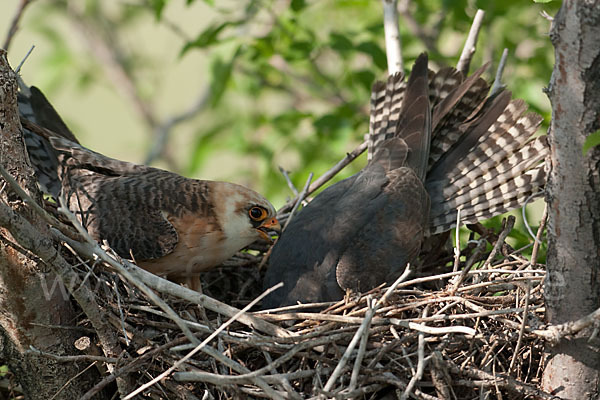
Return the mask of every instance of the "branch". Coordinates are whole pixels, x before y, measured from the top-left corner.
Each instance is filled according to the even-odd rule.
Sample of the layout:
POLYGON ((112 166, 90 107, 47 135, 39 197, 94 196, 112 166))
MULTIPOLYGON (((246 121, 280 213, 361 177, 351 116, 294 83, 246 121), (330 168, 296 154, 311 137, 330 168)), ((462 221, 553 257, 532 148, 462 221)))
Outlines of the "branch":
POLYGON ((19 27, 19 23, 23 15, 25 9, 31 2, 31 0, 21 0, 20 4, 14 16, 8 31, 7 36, 3 45, 3 49, 8 50, 13 38, 17 31, 19 27))
POLYGON ((457 64, 457 70, 462 72, 465 76, 468 72, 471 60, 475 52, 476 48, 476 44, 479 32, 481 28, 482 23, 485 13, 483 10, 479 9, 476 14, 473 21, 471 28, 464 46, 459 60, 457 64))
POLYGON ((502 76, 505 66, 508 54, 508 50, 506 47, 503 51, 497 70, 494 82, 491 89, 490 93, 490 97, 492 97, 498 93, 507 86, 502 83, 502 76))
POLYGON ((384 17, 384 26, 386 49, 388 68, 388 74, 391 75, 403 71, 403 62, 401 48, 401 42, 398 23, 398 15, 397 0, 382 0, 384 17))
MULTIPOLYGON (((346 154, 346 156, 337 163, 329 170, 311 184, 306 192, 305 197, 308 196, 318 189, 330 180, 346 166, 364 152, 367 148, 367 143, 363 142, 351 152, 346 154)), ((296 204, 298 196, 287 202, 277 213, 280 214, 286 212, 292 208, 294 204, 296 204)))

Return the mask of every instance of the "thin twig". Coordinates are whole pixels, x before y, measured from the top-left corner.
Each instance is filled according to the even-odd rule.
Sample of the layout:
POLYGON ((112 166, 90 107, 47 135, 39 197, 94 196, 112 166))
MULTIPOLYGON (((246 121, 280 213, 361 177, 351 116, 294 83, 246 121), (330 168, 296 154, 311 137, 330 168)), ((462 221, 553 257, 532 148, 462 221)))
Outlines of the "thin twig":
MULTIPOLYGON (((281 283, 265 291, 237 313, 220 326, 216 330, 197 346, 197 347, 175 363, 168 369, 149 382, 141 386, 137 389, 126 396, 124 400, 130 399, 134 397, 167 376, 204 347, 221 332, 249 310, 268 294, 282 286, 281 283)), ((275 395, 274 398, 282 398, 281 396, 275 395)))
POLYGON ((21 0, 19 6, 16 11, 8 30, 6 38, 2 48, 7 51, 8 51, 13 38, 17 31, 19 27, 19 23, 24 13, 25 9, 31 2, 31 0, 21 0))
POLYGON ((503 51, 496 73, 495 78, 490 93, 490 97, 494 96, 506 87, 506 85, 502 84, 502 77, 503 73, 506 63, 508 55, 508 50, 506 47, 503 51))
POLYGON ((527 324, 531 285, 529 280, 526 285, 525 301, 523 313, 521 326, 518 337, 508 370, 509 375, 513 369, 515 362, 518 357, 518 354, 522 343, 524 332, 525 334, 525 328, 527 324))
POLYGON ((323 389, 326 391, 330 391, 339 377, 358 341, 361 337, 363 333, 369 326, 377 310, 387 299, 393 291, 410 273, 410 264, 408 264, 403 273, 386 292, 383 297, 376 302, 372 309, 370 309, 362 320, 361 326, 359 327, 350 343, 323 389))
POLYGON ((460 244, 460 236, 461 208, 457 208, 457 217, 455 231, 455 236, 454 257, 453 272, 457 272, 460 264, 460 257, 461 253, 460 244))
POLYGON ((503 228, 497 239, 495 244, 483 265, 483 268, 488 268, 491 264, 496 255, 504 243, 507 237, 513 229, 515 221, 515 216, 510 215, 507 220, 503 221, 503 228))
POLYGON ((537 263, 537 259, 540 245, 541 245, 541 240, 545 226, 548 216, 548 205, 549 204, 545 203, 543 214, 536 235, 534 244, 532 249, 531 260, 531 265, 536 267, 537 263))
POLYGON ((388 74, 391 75, 403 71, 403 61, 401 47, 401 42, 398 23, 399 23, 397 4, 397 0, 382 0, 383 7, 384 29, 386 48, 386 52, 388 68, 388 74))
POLYGON ((313 175, 312 171, 309 175, 307 180, 301 192, 297 195, 297 200, 289 214, 282 230, 283 233, 291 221, 293 217, 294 214, 298 208, 301 203, 307 195, 308 189, 312 180, 313 176, 313 175))
POLYGON ((284 177, 288 186, 294 195, 294 196, 298 197, 299 193, 293 182, 290 179, 288 171, 286 171, 283 167, 279 166, 279 170, 284 177))
MULTIPOLYGON (((363 142, 351 152, 347 154, 344 158, 334 165, 331 169, 327 171, 310 185, 306 193, 305 197, 311 194, 330 180, 346 166, 364 152, 367 148, 367 143, 363 142)), ((286 203, 277 213, 282 213, 290 210, 297 201, 297 197, 286 203)))
POLYGON ((483 18, 485 14, 484 10, 478 9, 475 16, 467 38, 457 65, 456 69, 461 72, 465 75, 468 73, 471 60, 475 52, 476 48, 477 39, 482 25, 483 18))
MULTIPOLYGON (((421 331, 418 336, 418 345, 417 354, 418 358, 416 371, 408 383, 406 388, 400 397, 401 400, 405 400, 409 397, 417 382, 421 380, 424 371, 425 365, 425 359, 424 355, 425 347, 425 336, 421 331)), ((423 311, 422 318, 427 318, 428 310, 427 306, 423 311)))

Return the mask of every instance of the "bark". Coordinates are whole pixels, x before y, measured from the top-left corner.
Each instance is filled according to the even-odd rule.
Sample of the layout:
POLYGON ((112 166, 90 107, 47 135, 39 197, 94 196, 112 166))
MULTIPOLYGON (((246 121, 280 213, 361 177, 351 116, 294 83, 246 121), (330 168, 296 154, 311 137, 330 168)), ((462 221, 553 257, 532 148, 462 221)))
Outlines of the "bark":
MULTIPOLYGON (((76 322, 76 313, 64 288, 54 285, 59 282, 44 263, 37 263, 31 253, 21 246, 30 247, 41 246, 54 249, 48 234, 48 228, 0 177, 0 179, 0 239, 0 364, 7 363, 19 382, 27 399, 69 399, 78 398, 92 386, 95 368, 91 368, 86 372, 69 381, 89 365, 84 364, 60 363, 55 360, 37 355, 30 350, 30 346, 43 351, 59 355, 78 353, 73 344, 82 334, 76 330, 59 328, 73 326, 76 322)), ((26 161, 16 99, 17 87, 16 78, 7 61, 5 51, 0 49, 0 163, 33 198, 40 199, 32 170, 26 161)))
MULTIPOLYGON (((600 1, 565 0, 555 18, 550 36, 555 48, 555 65, 548 94, 552 103, 553 117, 550 132, 552 147, 551 161, 552 169, 547 189, 547 198, 549 205, 549 249, 547 258, 548 270, 545 291, 548 323, 557 324, 578 319, 600 307, 600 146, 583 155, 582 148, 586 137, 600 128, 600 26, 600 1)), ((548 349, 548 357, 542 383, 543 389, 563 398, 574 399, 598 399, 600 384, 600 356, 598 339, 588 340, 592 332, 587 330, 548 349)))

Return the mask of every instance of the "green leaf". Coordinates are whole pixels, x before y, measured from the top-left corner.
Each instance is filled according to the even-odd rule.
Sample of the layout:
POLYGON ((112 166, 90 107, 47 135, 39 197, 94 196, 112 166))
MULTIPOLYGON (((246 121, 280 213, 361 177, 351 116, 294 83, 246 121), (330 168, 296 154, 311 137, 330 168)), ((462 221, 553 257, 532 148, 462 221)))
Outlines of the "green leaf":
POLYGON ((211 96, 210 103, 213 108, 218 105, 230 80, 234 63, 241 52, 241 47, 240 45, 229 62, 225 62, 220 56, 216 56, 212 63, 211 68, 212 75, 211 82, 211 96))
POLYGON ((219 43, 219 35, 225 28, 231 24, 231 22, 226 22, 216 25, 213 24, 199 34, 193 41, 186 43, 184 47, 181 52, 181 55, 183 55, 192 48, 205 48, 217 43, 219 43))
POLYGON ((304 0, 292 0, 291 3, 291 9, 295 12, 301 11, 306 5, 306 1, 304 0))
POLYGON ((585 156, 590 149, 596 146, 600 145, 600 130, 597 131, 587 136, 583 145, 582 150, 583 155, 585 156))
POLYGON ((150 0, 150 4, 154 11, 155 16, 156 20, 160 20, 163 11, 168 1, 169 0, 150 0))
POLYGON ((549 3, 553 0, 532 0, 536 3, 549 3))
POLYGON ((332 32, 330 35, 330 46, 335 50, 341 53, 349 52, 353 50, 354 46, 351 40, 346 36, 340 33, 332 32))
POLYGON ((372 41, 365 42, 361 43, 356 47, 359 51, 364 53, 370 55, 373 61, 377 67, 384 70, 387 69, 387 61, 385 53, 379 45, 372 41))

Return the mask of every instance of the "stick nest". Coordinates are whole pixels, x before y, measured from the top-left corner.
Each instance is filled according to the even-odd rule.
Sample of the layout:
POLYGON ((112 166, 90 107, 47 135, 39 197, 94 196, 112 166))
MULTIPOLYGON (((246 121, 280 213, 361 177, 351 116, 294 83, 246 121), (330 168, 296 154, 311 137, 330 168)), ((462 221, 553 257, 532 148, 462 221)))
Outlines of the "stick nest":
MULTIPOLYGON (((544 265, 534 265, 507 245, 499 242, 499 255, 486 262, 489 254, 485 247, 470 244, 462 250, 463 257, 457 273, 452 274, 453 256, 440 256, 433 271, 418 268, 392 291, 383 286, 363 295, 348 294, 343 301, 330 305, 288 307, 266 313, 258 311, 250 313, 280 327, 287 335, 269 334, 236 321, 166 377, 143 391, 142 397, 160 399, 314 398, 399 398, 403 394, 420 399, 448 398, 469 399, 495 394, 504 398, 547 397, 538 388, 542 370, 543 340, 532 332, 544 319, 543 287, 544 265), (461 277, 461 270, 470 264, 472 269, 461 277), (374 318, 365 321, 369 313, 374 318)), ((119 359, 100 362, 101 381, 95 390, 113 390, 116 381, 122 396, 124 388, 131 391, 172 367, 195 347, 172 320, 139 290, 115 273, 102 268, 80 265, 80 275, 91 288, 121 346, 119 359)), ((264 251, 240 253, 234 263, 206 273, 203 277, 204 294, 241 309, 260 294, 263 269, 258 268, 264 251)), ((162 293, 162 297, 177 313, 201 342, 227 319, 223 315, 162 293)), ((92 333, 81 336, 83 342, 99 343, 98 337, 92 333)), ((94 330, 89 320, 82 318, 78 325, 94 330)), ((491 244, 503 238, 492 235, 491 244)), ((84 344, 81 354, 91 354, 84 344)))

